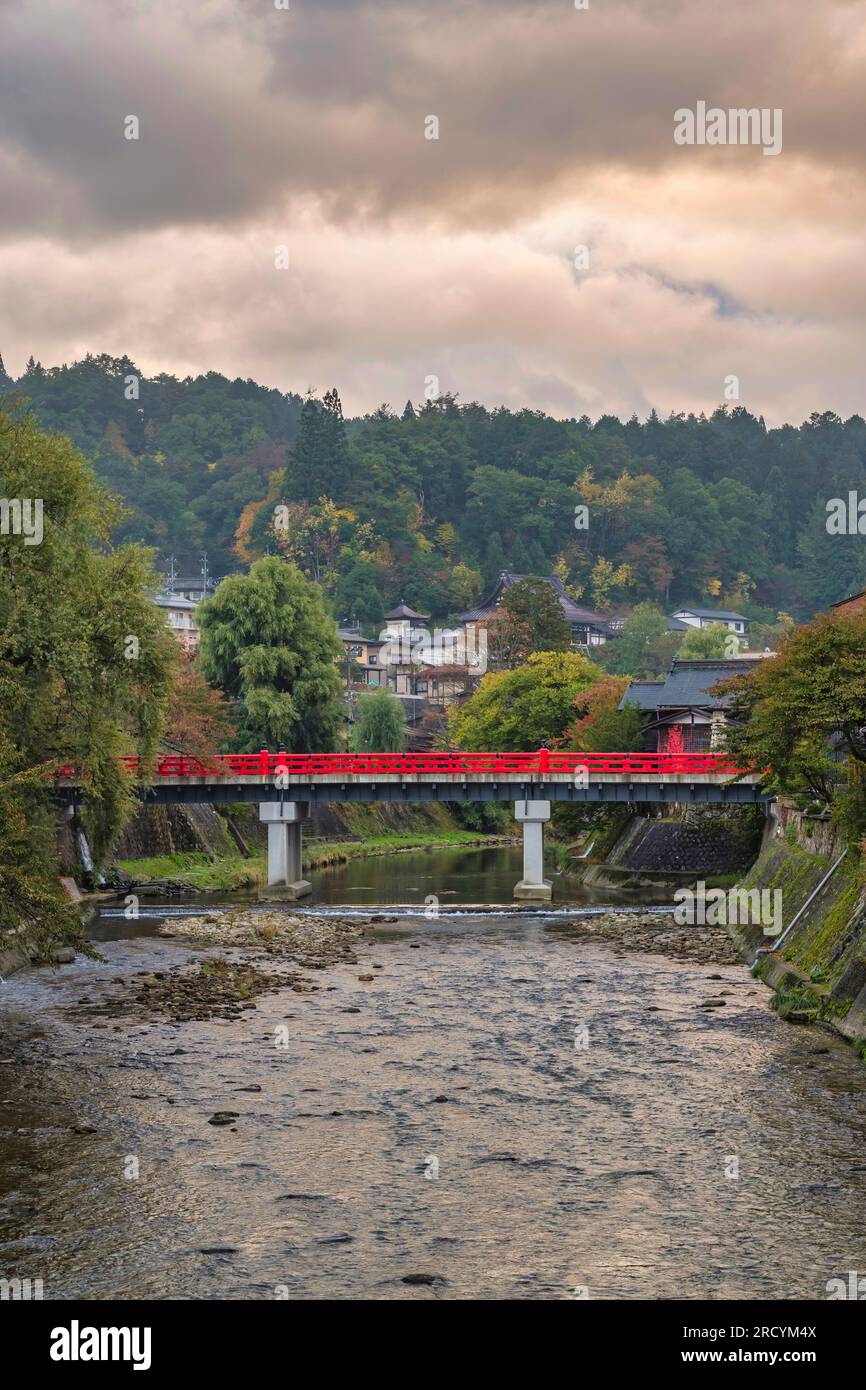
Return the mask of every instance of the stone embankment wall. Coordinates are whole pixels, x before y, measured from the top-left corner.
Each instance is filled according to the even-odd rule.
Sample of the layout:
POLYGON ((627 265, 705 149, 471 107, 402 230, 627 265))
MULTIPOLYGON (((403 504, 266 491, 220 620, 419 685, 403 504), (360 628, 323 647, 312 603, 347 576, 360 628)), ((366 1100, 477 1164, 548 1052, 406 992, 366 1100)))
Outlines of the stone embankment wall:
POLYGON ((732 925, 728 927, 746 958, 754 963, 761 978, 776 989, 780 1012, 799 1019, 818 1019, 860 1046, 866 1041, 866 884, 861 856, 852 848, 809 906, 798 915, 846 848, 833 822, 826 816, 809 816, 782 802, 775 834, 764 843, 760 856, 741 884, 742 889, 780 890, 783 929, 793 926, 776 951, 772 937, 766 937, 761 926, 732 925))
MULTIPOLYGON (((210 804, 143 807, 126 828, 112 852, 111 861, 148 858, 178 853, 201 852, 219 855, 241 852, 254 854, 263 851, 267 844, 266 829, 259 821, 256 805, 216 809, 210 804)), ((421 833, 453 827, 456 823, 447 808, 437 803, 410 805, 385 803, 344 805, 335 803, 314 807, 304 827, 304 837, 326 839, 364 838, 394 833, 421 833)))
POLYGON ((142 808, 124 830, 116 846, 112 857, 118 859, 143 858, 167 854, 197 852, 220 854, 233 852, 234 845, 225 821, 209 804, 196 805, 150 806, 142 808))
POLYGON ((583 877, 587 884, 622 888, 635 887, 688 885, 698 880, 725 877, 744 872, 756 857, 765 821, 762 812, 728 807, 689 808, 661 818, 634 817, 602 865, 591 865, 583 877))
POLYGON ((716 876, 744 871, 755 860, 761 831, 751 812, 724 808, 721 815, 710 808, 698 810, 688 807, 680 819, 640 820, 638 830, 621 861, 624 867, 635 869, 669 869, 677 872, 716 876))

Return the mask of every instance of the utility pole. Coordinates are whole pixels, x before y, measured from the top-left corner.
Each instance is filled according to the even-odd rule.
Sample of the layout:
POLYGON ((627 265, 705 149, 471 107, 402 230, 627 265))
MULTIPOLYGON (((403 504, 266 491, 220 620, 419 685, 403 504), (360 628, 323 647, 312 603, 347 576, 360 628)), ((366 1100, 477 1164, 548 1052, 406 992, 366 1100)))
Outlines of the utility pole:
MULTIPOLYGON (((347 718, 349 723, 354 722, 354 693, 351 687, 351 670, 353 658, 359 658, 364 648, 358 644, 346 644, 346 684, 347 718)), ((354 619, 342 618, 342 625, 345 630, 349 630, 348 625, 354 619)))
POLYGON ((208 590, 208 564, 207 555, 205 552, 202 557, 201 569, 201 573, 203 580, 203 595, 206 599, 208 590))

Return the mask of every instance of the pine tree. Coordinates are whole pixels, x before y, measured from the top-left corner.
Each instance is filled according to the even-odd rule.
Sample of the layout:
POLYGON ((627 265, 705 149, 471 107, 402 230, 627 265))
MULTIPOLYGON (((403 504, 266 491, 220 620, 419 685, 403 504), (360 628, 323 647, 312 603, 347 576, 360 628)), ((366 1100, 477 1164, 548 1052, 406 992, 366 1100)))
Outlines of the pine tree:
POLYGON ((506 567, 504 550, 500 534, 495 531, 488 536, 484 569, 484 577, 487 585, 494 585, 506 567))
POLYGON ((336 388, 331 388, 320 401, 310 392, 304 402, 299 430, 291 464, 287 472, 287 494, 290 500, 316 502, 323 496, 343 501, 349 479, 349 460, 341 402, 336 388))

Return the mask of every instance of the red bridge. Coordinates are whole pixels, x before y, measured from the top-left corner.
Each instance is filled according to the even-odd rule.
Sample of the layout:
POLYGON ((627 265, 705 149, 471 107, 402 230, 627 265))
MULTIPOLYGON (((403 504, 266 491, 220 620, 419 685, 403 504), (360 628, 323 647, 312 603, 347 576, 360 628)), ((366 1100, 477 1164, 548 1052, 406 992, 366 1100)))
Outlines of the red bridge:
MULTIPOLYGON (((261 820, 268 825, 268 883, 270 892, 296 898, 312 889, 302 877, 301 827, 312 803, 361 801, 512 801, 523 830, 524 873, 514 892, 518 898, 549 899, 552 888, 543 871, 543 824, 549 818, 551 802, 590 803, 692 803, 765 804, 769 799, 756 773, 738 767, 722 754, 563 753, 543 749, 526 753, 457 753, 290 754, 283 751, 217 755, 204 761, 179 755, 161 756, 145 777, 137 757, 121 759, 143 802, 161 804, 199 802, 257 802, 261 820)), ((69 767, 56 780, 58 795, 76 803, 85 790, 69 767)))
MULTIPOLYGON (((565 753, 543 749, 529 753, 475 753, 455 752, 345 754, 339 753, 293 754, 263 750, 257 753, 217 755, 206 761, 179 755, 163 756, 156 761, 151 774, 158 784, 183 782, 188 779, 271 777, 279 774, 314 779, 345 775, 353 778, 430 776, 465 779, 497 774, 509 779, 553 776, 573 779, 577 772, 585 772, 587 778, 605 780, 630 774, 654 778, 732 778, 746 773, 721 754, 565 753)), ((120 759, 132 776, 140 772, 140 760, 134 756, 120 759)))

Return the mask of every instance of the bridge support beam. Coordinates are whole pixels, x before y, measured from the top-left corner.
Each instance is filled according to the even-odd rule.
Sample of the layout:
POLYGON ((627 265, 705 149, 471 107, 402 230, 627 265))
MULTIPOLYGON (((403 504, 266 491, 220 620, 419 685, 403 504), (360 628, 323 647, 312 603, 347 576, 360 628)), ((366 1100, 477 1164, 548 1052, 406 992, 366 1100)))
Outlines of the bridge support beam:
POLYGON ((543 827, 551 813, 549 800, 522 800, 515 802, 515 818, 522 824, 523 838, 523 878, 514 887, 514 898, 522 900, 548 901, 552 897, 552 882, 544 878, 543 845, 543 827))
POLYGON ((302 823, 309 815, 309 802, 290 802, 274 803, 266 802, 259 805, 259 820, 267 824, 268 838, 267 887, 261 891, 260 897, 296 899, 311 893, 311 883, 302 877, 302 823))

